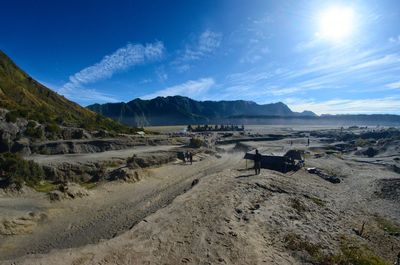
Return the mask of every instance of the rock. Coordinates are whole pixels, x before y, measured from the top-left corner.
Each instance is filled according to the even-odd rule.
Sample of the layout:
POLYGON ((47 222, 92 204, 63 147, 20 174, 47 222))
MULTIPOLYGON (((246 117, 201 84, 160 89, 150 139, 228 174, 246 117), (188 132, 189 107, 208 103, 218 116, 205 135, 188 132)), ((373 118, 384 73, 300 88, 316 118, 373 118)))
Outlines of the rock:
POLYGON ((66 198, 66 197, 65 193, 62 192, 58 190, 55 190, 48 193, 48 195, 50 200, 53 201, 60 201, 66 198))
POLYGON ((18 153, 24 156, 27 156, 31 154, 30 144, 30 140, 27 138, 23 138, 14 142, 14 143, 11 148, 11 152, 16 153, 18 153))
POLYGON ((140 173, 139 175, 139 170, 133 169, 127 168, 129 167, 125 167, 123 168, 119 168, 113 171, 109 174, 109 179, 112 180, 121 180, 131 182, 136 182, 140 180, 141 178, 140 173))
POLYGON ((378 154, 378 151, 371 147, 367 148, 364 152, 363 150, 363 154, 369 157, 373 157, 378 154))
POLYGON ((74 183, 68 183, 65 188, 65 186, 64 185, 65 193, 71 198, 79 198, 83 197, 91 195, 90 194, 90 192, 86 189, 82 187, 78 184, 74 183))
POLYGON ((241 214, 243 211, 241 209, 237 208, 235 209, 236 213, 241 214))
POLYGON ((192 182, 191 187, 192 187, 198 184, 199 183, 199 179, 194 179, 192 182))
POLYGON ((63 185, 60 185, 58 190, 55 190, 48 193, 49 199, 52 201, 60 201, 64 199, 72 199, 84 197, 90 195, 90 192, 78 184, 74 183, 67 183, 63 185))
POLYGON ((44 213, 38 212, 30 212, 26 215, 18 217, 8 218, 6 217, 1 220, 0 221, 0 235, 14 235, 27 234, 32 232, 34 227, 36 226, 38 222, 45 220, 48 216, 44 213))
POLYGON ((8 123, 5 121, 0 121, 0 152, 5 152, 10 151, 11 147, 21 130, 16 124, 12 123, 8 123))

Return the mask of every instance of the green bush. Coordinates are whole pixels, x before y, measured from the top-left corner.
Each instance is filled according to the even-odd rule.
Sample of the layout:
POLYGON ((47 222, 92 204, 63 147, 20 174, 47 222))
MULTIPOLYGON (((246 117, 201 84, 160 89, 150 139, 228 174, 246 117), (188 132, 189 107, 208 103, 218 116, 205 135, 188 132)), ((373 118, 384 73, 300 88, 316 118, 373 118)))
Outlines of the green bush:
POLYGON ((364 147, 369 145, 370 144, 368 140, 359 138, 355 140, 355 145, 360 147, 364 147))
POLYGON ((204 144, 204 143, 201 139, 197 138, 191 138, 190 141, 189 146, 193 148, 199 148, 203 146, 204 144))
POLYGON ((51 133, 56 134, 60 132, 60 128, 57 124, 53 123, 50 123, 46 125, 46 132, 47 132, 51 133))
POLYGON ((15 123, 17 119, 17 115, 18 116, 16 112, 15 111, 11 111, 5 114, 7 115, 5 117, 7 122, 10 122, 15 123))
POLYGON ((25 135, 35 138, 41 139, 44 136, 43 131, 40 126, 37 126, 35 122, 31 121, 29 121, 27 125, 27 127, 25 131, 25 135))
POLYGON ((8 152, 0 154, 0 181, 1 185, 6 187, 12 184, 16 184, 17 187, 22 187, 23 183, 26 183, 26 185, 33 187, 39 183, 43 180, 44 174, 43 169, 39 165, 32 161, 25 160, 17 154, 8 152))

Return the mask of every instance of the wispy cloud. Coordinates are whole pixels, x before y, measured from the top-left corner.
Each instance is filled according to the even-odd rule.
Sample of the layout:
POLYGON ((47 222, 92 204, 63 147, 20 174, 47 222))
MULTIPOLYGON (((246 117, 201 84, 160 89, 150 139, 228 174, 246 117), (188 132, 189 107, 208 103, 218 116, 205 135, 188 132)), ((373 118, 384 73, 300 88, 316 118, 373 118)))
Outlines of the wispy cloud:
POLYGON ((241 63, 248 63, 252 64, 257 62, 261 60, 269 53, 270 53, 270 50, 268 46, 263 46, 263 47, 257 44, 253 44, 255 45, 249 45, 249 46, 246 50, 243 56, 240 60, 241 63))
POLYGON ((318 51, 314 53, 305 60, 283 67, 275 64, 254 68, 246 71, 228 75, 224 82, 225 89, 220 91, 229 97, 237 95, 239 93, 244 97, 280 96, 293 94, 297 96, 308 91, 326 89, 347 92, 358 90, 358 93, 363 90, 368 91, 380 91, 393 89, 398 86, 398 71, 400 71, 400 54, 393 51, 385 47, 374 49, 360 51, 353 47, 337 47, 318 51))
POLYGON ((193 98, 200 99, 209 91, 209 89, 215 85, 215 82, 213 78, 204 78, 196 80, 191 80, 181 84, 163 89, 150 94, 145 95, 140 98, 145 99, 150 99, 161 96, 163 97, 168 96, 173 96, 177 95, 186 96, 193 98))
POLYGON ((86 100, 109 101, 114 101, 113 98, 106 95, 95 90, 85 88, 86 85, 110 78, 116 73, 124 71, 134 66, 161 59, 164 53, 164 46, 162 42, 157 42, 144 45, 140 44, 129 44, 117 50, 111 54, 104 56, 102 60, 91 66, 85 68, 69 77, 69 81, 62 86, 58 91, 60 93, 72 99, 82 100, 82 95, 86 95, 86 100))
POLYGON ((186 47, 186 48, 181 59, 183 61, 197 60, 202 58, 212 53, 220 46, 222 38, 222 35, 218 33, 213 32, 209 30, 206 30, 200 35, 196 44, 191 46, 186 47))
POLYGON ((396 82, 393 82, 385 85, 385 87, 389 88, 390 89, 400 89, 400 81, 396 82))
POLYGON ((162 67, 158 67, 155 71, 156 74, 158 79, 160 82, 164 82, 168 79, 168 75, 165 70, 164 66, 160 66, 162 67))
POLYGON ((393 37, 389 38, 389 42, 395 44, 400 44, 400 35, 396 37, 393 37))
POLYGON ((218 33, 208 30, 206 30, 199 35, 193 43, 189 44, 181 51, 176 59, 172 63, 172 64, 178 72, 184 72, 188 70, 192 67, 191 62, 199 60, 211 55, 220 47, 222 40, 222 34, 218 33))
POLYGON ((386 98, 372 99, 336 99, 320 102, 313 101, 309 100, 310 101, 295 98, 291 98, 284 100, 292 110, 297 111, 310 110, 318 114, 323 114, 327 113, 332 114, 361 114, 384 113, 395 113, 400 114, 400 97, 384 97, 386 98))

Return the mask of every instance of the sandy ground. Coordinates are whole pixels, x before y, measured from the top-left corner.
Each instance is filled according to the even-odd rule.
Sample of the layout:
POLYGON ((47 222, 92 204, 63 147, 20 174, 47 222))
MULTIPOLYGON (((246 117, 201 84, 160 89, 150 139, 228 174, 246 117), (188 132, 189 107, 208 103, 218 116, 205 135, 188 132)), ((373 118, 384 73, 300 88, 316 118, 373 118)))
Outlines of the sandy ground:
MULTIPOLYGON (((320 252, 327 255, 336 254, 345 239, 367 247, 391 263, 400 250, 400 237, 389 234, 378 225, 377 217, 396 223, 400 221, 400 207, 396 189, 391 198, 379 196, 381 182, 388 180, 400 180, 399 174, 384 166, 356 161, 351 157, 333 155, 307 156, 306 167, 316 166, 341 178, 341 184, 333 184, 303 169, 285 174, 263 169, 261 175, 255 176, 252 170, 246 170, 246 162, 241 159, 243 153, 225 153, 218 159, 213 156, 206 157, 192 165, 173 164, 153 169, 148 177, 134 184, 118 183, 107 184, 95 190, 93 195, 86 198, 54 204, 45 223, 37 227, 31 235, 11 237, 2 240, 0 246, 1 264, 221 264, 310 264, 310 254, 302 249, 302 245, 317 246, 320 252), (288 246, 288 238, 301 238, 299 250, 288 246), (365 222, 365 231, 361 237, 355 233, 365 222), (195 178, 200 182, 190 189, 195 178), (45 254, 23 255, 30 252, 45 254)), ((288 149, 287 140, 272 142, 260 142, 248 143, 265 152, 273 150, 277 151, 288 149)), ((302 139, 298 139, 294 146, 305 148, 302 139)), ((313 149, 324 145, 313 139, 313 149)))
MULTIPOLYGON (((29 253, 43 253, 55 248, 64 248, 81 246, 90 243, 98 242, 103 239, 109 239, 129 229, 149 214, 168 204, 177 196, 190 188, 193 180, 197 179, 226 167, 232 167, 240 158, 231 156, 218 159, 206 156, 196 156, 194 165, 176 163, 158 168, 147 169, 146 176, 152 176, 135 183, 108 183, 92 191, 90 197, 56 203, 50 203, 44 198, 36 198, 36 205, 43 206, 40 210, 46 214, 47 218, 29 234, 2 238, 0 242, 0 257, 5 258, 14 258, 29 253)), ((27 199, 19 200, 23 204, 27 199)))
MULTIPOLYGON (((304 264, 296 256, 285 248, 285 236, 292 234, 304 235, 311 242, 321 245, 326 252, 333 251, 339 245, 341 236, 345 234, 351 237, 357 237, 350 231, 356 227, 358 220, 377 213, 386 214, 390 207, 383 209, 370 204, 367 198, 371 197, 371 184, 374 180, 374 174, 378 172, 384 177, 389 177, 393 173, 383 171, 379 168, 375 170, 351 163, 340 168, 344 174, 351 172, 341 184, 335 185, 303 170, 290 174, 283 174, 263 169, 262 175, 254 176, 252 171, 243 170, 243 162, 230 169, 224 169, 218 173, 208 174, 190 191, 178 197, 168 206, 147 217, 126 233, 105 242, 76 249, 56 250, 46 255, 30 256, 15 260, 15 264, 304 264), (292 206, 296 199, 305 209, 298 209, 292 206), (324 203, 316 204, 312 198, 317 198, 324 203)), ((335 158, 329 158, 322 162, 331 161, 331 166, 341 162, 335 158)), ((393 244, 400 242, 394 238, 393 244)), ((371 221, 369 230, 374 227, 371 221)), ((309 163, 318 163, 313 160, 309 163)))

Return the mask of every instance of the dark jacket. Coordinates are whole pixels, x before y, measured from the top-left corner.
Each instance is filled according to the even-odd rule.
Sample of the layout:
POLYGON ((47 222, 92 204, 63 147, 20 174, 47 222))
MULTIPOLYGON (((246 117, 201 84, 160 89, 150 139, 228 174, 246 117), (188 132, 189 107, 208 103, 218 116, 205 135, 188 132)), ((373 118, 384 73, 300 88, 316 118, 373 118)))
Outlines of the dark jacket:
POLYGON ((260 153, 256 153, 258 154, 255 154, 254 159, 255 162, 261 162, 261 159, 262 157, 260 153))

